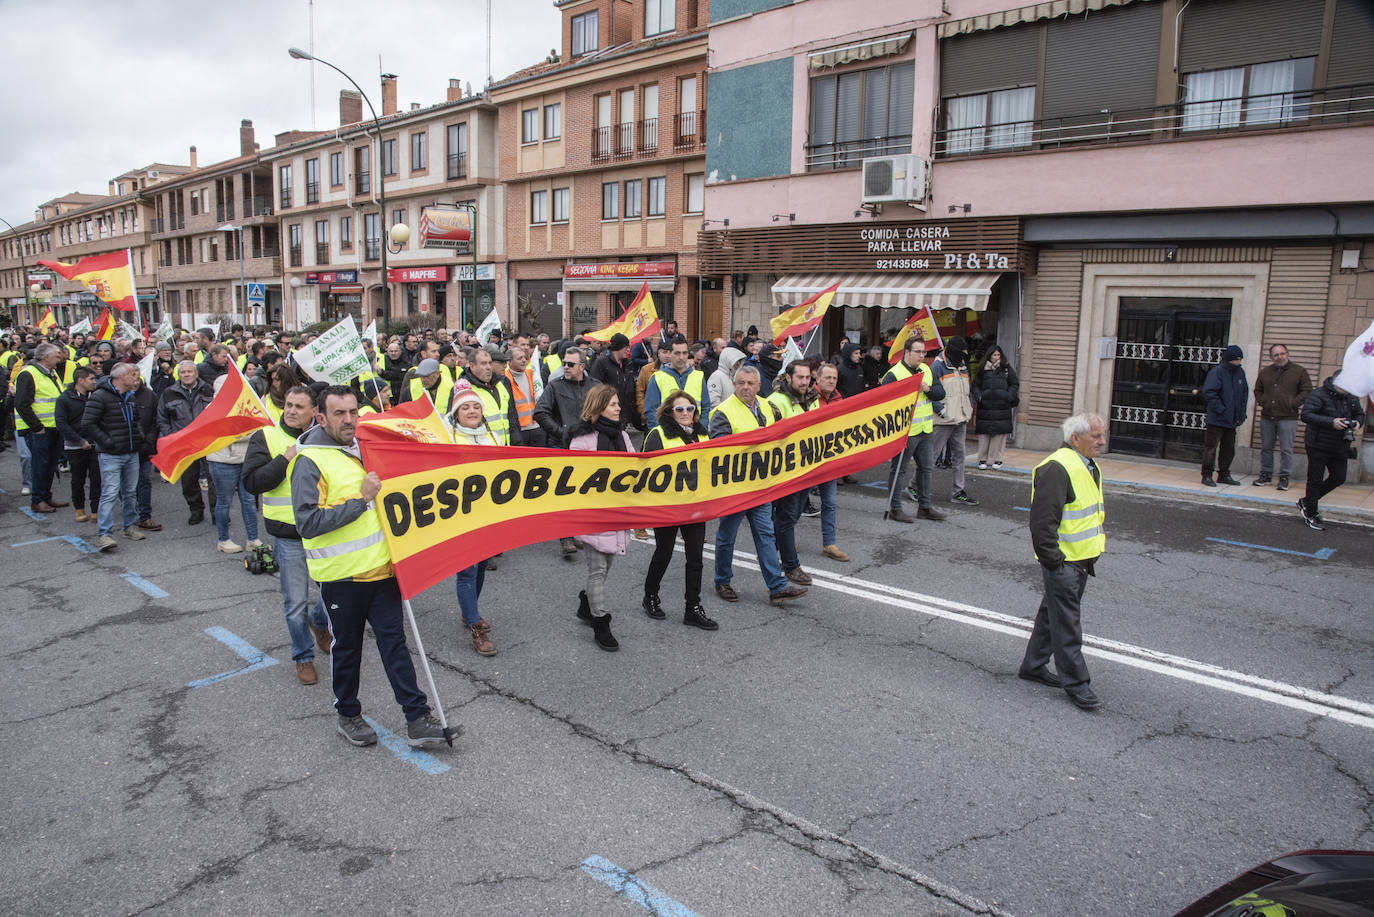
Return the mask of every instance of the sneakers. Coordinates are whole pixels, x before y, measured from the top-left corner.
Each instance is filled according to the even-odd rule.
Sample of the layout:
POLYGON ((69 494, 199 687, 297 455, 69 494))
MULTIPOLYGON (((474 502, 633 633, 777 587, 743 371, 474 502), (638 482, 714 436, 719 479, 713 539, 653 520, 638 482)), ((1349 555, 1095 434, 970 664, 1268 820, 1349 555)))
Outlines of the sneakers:
POLYGON ((883 519, 903 523, 914 523, 917 518, 899 508, 890 510, 884 514, 883 519))
POLYGON ((946 516, 933 508, 919 508, 917 514, 917 518, 924 519, 931 521, 944 521, 946 516))
POLYGON ((21 487, 20 494, 26 496, 31 495, 31 488, 26 485, 21 487))
POLYGON ((247 541, 245 546, 247 550, 254 550, 263 546, 263 542, 257 538, 247 541))
POLYGON ((997 461, 992 463, 992 468, 999 470, 1003 467, 1003 462, 997 461))
POLYGON ((1296 504, 1309 528, 1318 531, 1324 531, 1324 521, 1318 513, 1310 513, 1307 506, 1305 497, 1299 499, 1296 504))
POLYGON ((1252 486, 1265 486, 1273 482, 1273 479, 1270 474, 1262 473, 1252 482, 1252 486))
POLYGON ((812 584, 812 578, 800 566, 783 571, 788 581, 803 586, 808 586, 812 584))
POLYGON ((976 506, 980 503, 965 492, 967 491, 961 489, 953 494, 951 498, 951 502, 958 503, 969 506, 976 506))
POLYGON ((370 725, 360 716, 347 717, 340 715, 337 719, 337 728, 340 734, 354 746, 364 747, 376 744, 377 740, 377 735, 370 725))
POLYGON ((132 540, 144 540, 147 536, 135 525, 127 527, 123 530, 123 534, 128 538, 132 540))
POLYGON ((666 616, 662 608, 660 597, 656 594, 645 594, 642 600, 642 607, 647 616, 656 620, 663 620, 666 616))
POLYGON ((560 539, 560 545, 562 554, 566 559, 571 559, 571 556, 576 554, 578 550, 578 546, 574 539, 570 537, 565 537, 560 539))
POLYGON ((650 540, 650 534, 648 530, 643 528, 635 528, 632 533, 635 539, 646 541, 650 540))
POLYGON ((846 562, 850 561, 850 556, 835 545, 825 545, 822 550, 823 555, 839 562, 846 562))
POLYGON ((229 554, 233 554, 242 552, 243 548, 239 545, 231 540, 225 540, 217 542, 217 550, 223 553, 229 554))
POLYGON ((820 509, 808 498, 801 514, 804 517, 814 517, 820 515, 820 509))
POLYGON ((699 603, 686 608, 683 620, 684 625, 694 626, 704 630, 713 631, 718 629, 718 623, 706 615, 703 608, 699 603))
POLYGON ((108 552, 115 549, 117 544, 116 540, 110 535, 101 535, 97 542, 97 547, 100 552, 108 552))
POLYGON ((920 499, 919 494, 916 487, 913 485, 908 487, 904 493, 907 499, 919 503, 920 499))
POLYGON ((427 712, 421 717, 407 723, 407 743, 413 747, 420 747, 445 743, 444 729, 438 719, 431 712, 427 712))
POLYGON ((976 467, 980 470, 987 470, 989 466, 987 462, 983 461, 979 461, 976 467))
POLYGON ((484 619, 480 619, 469 627, 475 652, 483 656, 493 656, 498 652, 489 637, 490 625, 484 619))
POLYGON ((730 583, 723 583, 715 587, 718 597, 727 602, 733 603, 738 602, 739 596, 730 583))
POLYGON ((807 594, 808 590, 804 587, 789 585, 778 592, 770 594, 769 601, 771 605, 776 606, 782 605, 784 601, 801 597, 807 594))
POLYGON ((295 663, 295 670, 296 676, 301 684, 309 686, 317 684, 318 676, 313 661, 305 661, 295 663))
POLYGON ((1287 491, 1289 488, 1289 476, 1285 475, 1280 475, 1276 488, 1277 491, 1287 491))

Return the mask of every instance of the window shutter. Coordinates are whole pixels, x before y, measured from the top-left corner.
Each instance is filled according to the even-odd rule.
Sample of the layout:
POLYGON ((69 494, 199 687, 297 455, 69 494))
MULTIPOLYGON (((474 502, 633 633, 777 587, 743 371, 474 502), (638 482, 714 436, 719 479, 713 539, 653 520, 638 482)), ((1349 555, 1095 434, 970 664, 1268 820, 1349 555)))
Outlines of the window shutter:
POLYGON ((1325 4, 1311 0, 1194 0, 1183 13, 1181 24, 1180 70, 1184 72, 1241 66, 1246 64, 1317 55, 1320 45, 1325 4))
POLYGON ((1162 8, 1159 4, 1143 4, 1049 22, 1047 27, 1042 116, 1045 120, 1072 117, 1079 123, 1103 121, 1102 108, 1117 112, 1154 107, 1162 8))
POLYGON ((811 141, 812 145, 829 144, 835 141, 835 111, 836 77, 820 77, 812 80, 812 104, 811 141))
POLYGON ((1337 7, 1332 37, 1326 86, 1336 86, 1374 82, 1374 20, 1374 10, 1366 0, 1340 0, 1337 7))
POLYGON ((862 73, 857 72, 839 75, 838 80, 836 119, 836 142, 850 142, 858 139, 860 114, 862 73))
POLYGON ((1038 51, 1040 28, 1037 24, 999 29, 944 40, 941 44, 942 97, 1036 84, 1038 74, 1038 51))

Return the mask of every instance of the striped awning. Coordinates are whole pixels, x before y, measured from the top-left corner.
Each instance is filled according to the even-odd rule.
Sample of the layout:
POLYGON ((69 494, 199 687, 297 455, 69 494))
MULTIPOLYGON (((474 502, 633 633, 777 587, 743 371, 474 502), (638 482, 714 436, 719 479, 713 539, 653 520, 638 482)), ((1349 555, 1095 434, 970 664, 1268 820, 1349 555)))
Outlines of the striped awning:
POLYGON ((825 289, 839 280, 839 286, 832 306, 893 308, 970 309, 980 311, 986 310, 993 285, 1002 274, 996 273, 929 273, 925 274, 881 273, 842 274, 821 273, 785 275, 771 287, 775 305, 780 308, 795 306, 804 298, 825 289))
POLYGON ((841 46, 822 49, 808 53, 808 64, 811 69, 821 69, 833 67, 852 62, 861 61, 897 54, 904 51, 912 36, 912 31, 908 31, 859 42, 854 42, 841 46))
POLYGON ((1053 18, 1057 18, 1105 9, 1111 7, 1127 5, 1137 0, 1045 0, 1016 8, 941 23, 938 28, 938 37, 942 39, 964 34, 1053 18))

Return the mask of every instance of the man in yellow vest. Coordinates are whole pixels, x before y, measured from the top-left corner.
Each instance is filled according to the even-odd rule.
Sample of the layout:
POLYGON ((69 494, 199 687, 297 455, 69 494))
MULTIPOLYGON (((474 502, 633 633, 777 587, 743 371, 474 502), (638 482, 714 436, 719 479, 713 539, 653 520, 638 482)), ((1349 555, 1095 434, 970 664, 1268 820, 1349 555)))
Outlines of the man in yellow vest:
POLYGON ((881 377, 880 384, 887 384, 905 379, 919 373, 922 380, 905 448, 892 460, 889 473, 889 508, 883 518, 904 523, 912 523, 918 518, 941 522, 946 517, 934 508, 931 498, 933 465, 932 437, 934 412, 931 402, 944 399, 944 389, 925 364, 925 343, 919 331, 913 331, 906 342, 902 360, 881 377), (914 480, 919 512, 914 517, 906 512, 901 505, 902 496, 914 480))
POLYGON ((520 440, 520 426, 513 399, 502 373, 498 373, 494 366, 493 353, 498 349, 494 347, 478 348, 474 350, 470 363, 463 377, 482 401, 485 420, 488 428, 499 442, 504 445, 518 444, 520 440))
POLYGON ((56 345, 44 343, 36 346, 32 360, 23 365, 14 381, 14 408, 16 433, 24 438, 31 456, 31 509, 41 513, 52 513, 70 503, 54 499, 51 490, 62 442, 56 431, 56 406, 62 387, 55 370, 63 355, 62 349, 56 345))
MULTIPOLYGON (((726 602, 738 602, 739 596, 731 585, 734 547, 740 525, 747 517, 753 538, 761 573, 769 590, 770 604, 777 606, 808 593, 805 587, 790 584, 780 568, 774 533, 772 504, 765 503, 719 519, 715 540, 714 582, 718 596, 726 602)), ((777 422, 781 419, 776 409, 769 403, 757 397, 761 376, 755 366, 740 364, 733 373, 734 394, 724 400, 712 413, 709 426, 710 439, 715 439, 760 428, 777 422)))
POLYGON ((667 395, 675 391, 684 391, 697 399, 701 417, 709 417, 711 406, 706 374, 691 364, 689 344, 683 336, 679 335, 670 340, 669 359, 652 374, 645 389, 643 403, 645 430, 650 429, 656 424, 660 406, 667 395))
POLYGON ((383 534, 381 516, 374 502, 382 484, 377 473, 364 471, 355 435, 358 418, 357 396, 346 386, 331 386, 320 392, 316 425, 297 440, 298 451, 288 468, 295 525, 302 539, 309 577, 317 581, 329 616, 332 638, 331 677, 340 734, 357 747, 376 744, 377 734, 363 718, 357 695, 365 626, 371 625, 385 672, 407 720, 406 741, 415 747, 445 742, 444 730, 419 689, 404 630, 402 600, 383 534))
POLYGON ((259 429, 250 437, 242 468, 243 485, 250 493, 262 496, 262 511, 267 532, 274 537, 273 556, 279 570, 279 583, 297 678, 304 685, 316 685, 318 677, 314 664, 315 644, 323 655, 329 655, 331 641, 328 618, 322 600, 309 607, 309 577, 304 549, 292 512, 290 481, 287 475, 289 464, 299 451, 295 441, 313 422, 316 396, 308 386, 296 385, 286 391, 282 415, 276 427, 259 429))
MULTIPOLYGON (((804 488, 773 501, 775 539, 784 573, 789 582, 808 587, 813 580, 801 567, 795 539, 795 529, 808 498, 809 489, 804 488)), ((812 389, 810 365, 803 360, 797 359, 789 363, 779 381, 779 388, 765 399, 776 408, 782 420, 807 412, 816 406, 819 395, 812 389)))
POLYGON ((440 415, 447 414, 450 410, 454 383, 437 360, 426 357, 418 366, 406 385, 401 403, 423 399, 427 391, 440 415))
POLYGON ((1064 690, 1076 706, 1091 711, 1103 703, 1091 689, 1088 670, 1082 652, 1081 601, 1088 577, 1095 574, 1095 561, 1105 550, 1105 514, 1099 469, 1094 460, 1105 446, 1105 423, 1100 416, 1084 413, 1063 421, 1064 444, 1034 469, 1029 525, 1034 552, 1042 568, 1044 593, 1019 671, 1019 677, 1064 690), (1047 667, 1052 657, 1058 674, 1047 667))

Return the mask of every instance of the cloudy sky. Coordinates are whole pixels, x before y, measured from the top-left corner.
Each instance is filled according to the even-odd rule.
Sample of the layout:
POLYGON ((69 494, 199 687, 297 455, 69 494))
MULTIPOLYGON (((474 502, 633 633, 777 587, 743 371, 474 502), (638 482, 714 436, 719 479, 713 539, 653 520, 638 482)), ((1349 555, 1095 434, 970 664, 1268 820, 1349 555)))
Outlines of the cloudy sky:
MULTIPOLYGON (((239 122, 252 119, 258 142, 266 149, 279 131, 312 128, 310 64, 288 58, 288 46, 309 47, 310 0, 0 0, 0 58, 5 61, 6 85, 0 96, 0 215, 15 225, 31 220, 36 205, 70 191, 106 194, 111 177, 153 162, 187 164, 189 146, 196 145, 201 166, 238 155, 239 122)), ((450 77, 481 88, 486 67, 486 0, 314 0, 314 52, 349 73, 365 89, 380 113, 379 73, 397 73, 399 107, 444 101, 450 77)), ((491 55, 495 79, 541 60, 560 43, 559 15, 551 0, 493 0, 491 55)), ((337 125, 339 89, 350 88, 333 70, 316 64, 314 126, 320 130, 337 125)))

